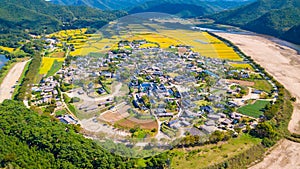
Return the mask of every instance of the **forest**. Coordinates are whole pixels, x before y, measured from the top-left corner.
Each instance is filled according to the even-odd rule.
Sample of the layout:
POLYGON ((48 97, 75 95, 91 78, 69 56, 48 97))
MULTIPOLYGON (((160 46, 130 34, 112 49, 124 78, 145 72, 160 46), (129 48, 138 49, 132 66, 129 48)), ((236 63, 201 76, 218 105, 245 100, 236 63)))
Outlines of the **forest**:
POLYGON ((127 14, 126 12, 122 11, 104 11, 97 9, 85 6, 67 6, 57 5, 47 2, 43 0, 2 0, 0 3, 0 45, 12 47, 17 47, 19 42, 30 38, 29 34, 34 35, 39 35, 45 33, 51 33, 59 30, 81 28, 85 27, 94 28, 100 28, 109 22, 127 14))
POLYGON ((6 100, 0 106, 0 128, 3 130, 0 130, 0 168, 6 167, 10 166, 14 168, 68 168, 66 169, 75 168, 133 168, 135 164, 135 160, 114 155, 106 151, 93 141, 84 137, 76 132, 76 126, 66 125, 49 116, 42 116, 25 107, 21 102, 6 100))

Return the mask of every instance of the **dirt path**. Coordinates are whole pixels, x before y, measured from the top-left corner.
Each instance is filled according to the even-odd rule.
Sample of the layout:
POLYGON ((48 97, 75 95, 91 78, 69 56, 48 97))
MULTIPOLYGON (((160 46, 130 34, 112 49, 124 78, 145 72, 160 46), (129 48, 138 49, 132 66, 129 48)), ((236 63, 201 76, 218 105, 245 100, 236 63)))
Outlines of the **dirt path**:
MULTIPOLYGON (((295 50, 284 46, 279 45, 263 37, 258 36, 246 35, 233 34, 225 33, 216 33, 216 34, 229 40, 239 47, 244 53, 250 56, 258 63, 263 67, 276 79, 288 89, 298 100, 295 106, 291 121, 290 121, 288 129, 292 132, 296 133, 300 133, 300 128, 299 124, 300 118, 300 78, 299 74, 300 70, 300 57, 295 50)), ((286 140, 283 140, 277 147, 266 156, 264 160, 251 168, 254 169, 261 169, 259 168, 268 169, 289 169, 300 168, 300 144, 286 140)))
POLYGON ((9 71, 7 75, 4 79, 0 87, 0 103, 4 101, 6 99, 11 99, 14 89, 14 87, 19 79, 24 69, 26 64, 29 61, 23 61, 25 62, 20 62, 15 64, 11 70, 9 71))

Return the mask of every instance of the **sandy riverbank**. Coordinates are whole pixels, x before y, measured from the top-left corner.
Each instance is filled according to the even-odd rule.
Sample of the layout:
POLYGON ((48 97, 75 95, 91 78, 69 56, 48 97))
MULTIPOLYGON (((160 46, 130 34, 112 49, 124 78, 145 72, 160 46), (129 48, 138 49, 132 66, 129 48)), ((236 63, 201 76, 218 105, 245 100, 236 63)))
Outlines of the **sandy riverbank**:
POLYGON ((27 62, 28 61, 23 61, 25 62, 20 62, 15 64, 11 70, 9 71, 7 75, 4 79, 0 87, 0 103, 1 103, 6 99, 11 99, 14 89, 14 87, 19 79, 24 69, 27 62))
MULTIPOLYGON (((299 124, 300 120, 300 75, 300 57, 295 50, 275 43, 263 37, 258 36, 246 35, 233 34, 225 33, 216 33, 217 35, 229 40, 239 47, 244 53, 250 56, 258 63, 263 67, 276 79, 282 84, 291 92, 293 96, 297 97, 297 103, 295 103, 294 113, 293 111, 292 119, 289 124, 289 131, 296 133, 300 133, 300 128, 299 124)), ((269 168, 267 169, 286 168, 288 169, 293 168, 300 168, 300 144, 292 142, 287 140, 284 140, 260 163, 252 167, 252 169, 269 168)))

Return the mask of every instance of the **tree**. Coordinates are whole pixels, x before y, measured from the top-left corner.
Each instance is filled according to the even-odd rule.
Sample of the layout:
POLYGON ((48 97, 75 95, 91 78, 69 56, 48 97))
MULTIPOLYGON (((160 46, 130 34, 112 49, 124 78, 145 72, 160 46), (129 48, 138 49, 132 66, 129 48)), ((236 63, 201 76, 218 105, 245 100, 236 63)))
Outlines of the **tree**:
POLYGON ((277 134, 274 129, 272 125, 271 126, 270 122, 266 121, 264 122, 262 122, 257 125, 255 129, 253 129, 250 133, 256 137, 261 138, 265 138, 274 139, 277 135, 277 134))
POLYGON ((217 130, 215 131, 210 135, 209 140, 210 143, 216 143, 220 141, 226 141, 230 139, 230 137, 229 133, 222 132, 222 131, 217 130))
POLYGON ((293 102, 296 102, 297 98, 296 100, 296 97, 292 97, 290 100, 293 102))

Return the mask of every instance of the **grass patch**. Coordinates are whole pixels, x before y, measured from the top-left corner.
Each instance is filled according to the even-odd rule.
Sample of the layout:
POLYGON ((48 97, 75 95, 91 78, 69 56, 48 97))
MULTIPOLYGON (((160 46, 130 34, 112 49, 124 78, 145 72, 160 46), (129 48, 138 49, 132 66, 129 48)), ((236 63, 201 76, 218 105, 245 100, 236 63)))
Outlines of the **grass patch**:
POLYGON ((72 113, 77 117, 77 112, 75 106, 69 103, 66 103, 67 106, 72 113))
POLYGON ((64 108, 63 110, 59 110, 55 112, 56 117, 57 116, 61 116, 68 113, 67 112, 64 108))
POLYGON ((250 104, 242 107, 238 109, 238 113, 239 112, 242 114, 256 118, 259 118, 260 115, 263 115, 263 111, 262 111, 265 107, 265 106, 271 102, 267 101, 265 101, 259 100, 254 103, 255 104, 250 104))
POLYGON ((269 93, 271 92, 273 88, 269 82, 265 80, 255 80, 254 83, 255 83, 253 87, 258 90, 261 90, 266 92, 269 93))
POLYGON ((60 71, 58 70, 62 67, 63 63, 64 62, 60 62, 56 60, 55 60, 52 65, 51 69, 48 71, 47 76, 47 77, 52 76, 58 71, 60 71))
POLYGON ((177 149, 173 149, 171 152, 173 155, 172 163, 171 164, 172 168, 203 168, 211 166, 217 164, 221 163, 242 153, 261 143, 261 139, 251 137, 251 135, 243 134, 237 138, 231 139, 225 143, 211 144, 199 147, 192 148, 188 149, 183 149, 179 148, 177 149))

